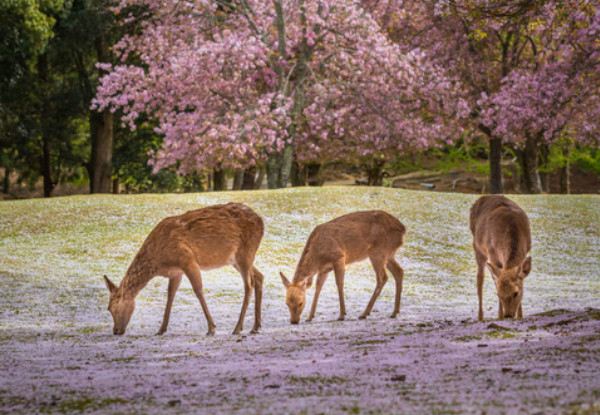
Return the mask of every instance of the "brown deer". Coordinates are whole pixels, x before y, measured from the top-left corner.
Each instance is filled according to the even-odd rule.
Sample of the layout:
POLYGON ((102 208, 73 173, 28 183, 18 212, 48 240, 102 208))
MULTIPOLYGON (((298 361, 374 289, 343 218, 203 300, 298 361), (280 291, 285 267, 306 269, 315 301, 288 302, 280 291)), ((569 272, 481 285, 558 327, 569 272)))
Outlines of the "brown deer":
POLYGON ((395 305, 391 317, 395 317, 399 314, 404 271, 394 257, 399 248, 403 245, 406 229, 400 221, 382 210, 350 213, 339 217, 329 222, 317 226, 310 235, 296 268, 292 282, 288 281, 284 274, 280 273, 286 292, 286 302, 290 312, 290 322, 297 325, 305 305, 305 292, 312 284, 313 275, 318 274, 315 293, 310 313, 307 321, 311 321, 314 317, 320 292, 329 272, 334 272, 339 295, 340 313, 338 320, 344 320, 346 314, 344 300, 343 285, 346 265, 369 258, 376 274, 377 281, 375 290, 364 312, 359 318, 364 320, 370 313, 373 306, 388 278, 385 270, 386 266, 393 276, 396 283, 395 305))
POLYGON ((483 196, 477 200, 470 210, 470 229, 473 235, 473 245, 478 269, 477 274, 477 290, 479 301, 478 321, 483 321, 482 294, 486 263, 490 270, 495 284, 499 300, 498 309, 498 319, 522 317, 522 311, 523 281, 531 271, 532 261, 528 254, 531 249, 531 236, 530 225, 526 213, 514 202, 503 196, 483 196))
POLYGON ((103 277, 110 292, 109 308, 114 320, 113 334, 120 335, 124 333, 135 307, 135 298, 151 279, 157 276, 163 276, 169 279, 167 303, 162 324, 157 334, 162 335, 167 329, 173 300, 181 282, 183 273, 187 276, 200 303, 208 324, 208 335, 214 334, 215 326, 203 295, 201 270, 208 270, 230 265, 234 266, 242 276, 244 287, 244 297, 239 319, 233 333, 240 334, 253 287, 255 291, 255 319, 252 332, 258 332, 261 326, 261 308, 263 275, 252 265, 264 231, 264 225, 260 216, 247 206, 237 203, 230 203, 225 205, 216 205, 187 212, 181 215, 165 218, 151 231, 127 271, 126 275, 118 287, 105 276, 103 277))

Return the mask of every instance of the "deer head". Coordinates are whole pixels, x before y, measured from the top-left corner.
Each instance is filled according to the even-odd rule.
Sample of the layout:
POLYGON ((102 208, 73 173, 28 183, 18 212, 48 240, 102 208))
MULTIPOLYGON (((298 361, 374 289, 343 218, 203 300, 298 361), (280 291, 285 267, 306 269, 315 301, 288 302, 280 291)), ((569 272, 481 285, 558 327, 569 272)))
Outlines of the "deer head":
POLYGON ((305 293, 310 284, 309 279, 304 280, 300 283, 290 283, 283 273, 280 272, 281 279, 286 289, 286 303, 290 311, 290 324, 298 324, 300 320, 301 315, 306 303, 305 293))
POLYGON ((111 313, 114 321, 113 334, 118 335, 124 334, 127 326, 134 311, 135 307, 135 303, 134 298, 123 296, 124 292, 117 287, 107 276, 104 276, 105 282, 110 294, 108 309, 111 313))
POLYGON ((504 269, 490 262, 487 263, 493 278, 497 290, 497 294, 502 305, 503 318, 514 318, 521 303, 523 292, 523 281, 531 271, 531 257, 527 257, 527 259, 519 266, 508 269, 504 269))

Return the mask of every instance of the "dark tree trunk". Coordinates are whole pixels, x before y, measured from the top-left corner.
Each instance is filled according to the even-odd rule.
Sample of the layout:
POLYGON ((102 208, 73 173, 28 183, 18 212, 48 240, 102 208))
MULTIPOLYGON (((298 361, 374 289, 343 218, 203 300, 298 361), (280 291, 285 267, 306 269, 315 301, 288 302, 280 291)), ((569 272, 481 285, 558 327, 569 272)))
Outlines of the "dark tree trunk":
POLYGON ((538 168, 538 146, 536 140, 528 135, 525 144, 525 146, 522 157, 522 174, 524 179, 527 192, 533 194, 540 194, 542 191, 538 168))
POLYGON ((91 123, 90 121, 92 145, 91 169, 91 193, 111 193, 112 187, 112 161, 113 139, 113 126, 114 116, 108 109, 100 113, 93 113, 90 115, 91 123))
POLYGON ((225 171, 221 169, 215 168, 213 171, 213 190, 216 191, 221 191, 226 190, 226 176, 225 171))
POLYGON ((373 165, 367 167, 368 183, 369 186, 381 186, 383 183, 383 163, 378 162, 373 165))
POLYGON ((244 169, 236 169, 234 173, 234 178, 233 183, 232 190, 242 190, 244 177, 244 169))
MULTIPOLYGON (((44 197, 51 197, 55 186, 53 179, 52 168, 51 150, 49 133, 51 120, 44 106, 42 109, 42 118, 40 122, 42 141, 41 161, 40 166, 41 172, 43 179, 43 193, 44 197)), ((42 90, 45 91, 49 82, 48 56, 44 53, 38 57, 37 66, 38 72, 38 76, 42 85, 42 90)))
POLYGON ((258 175, 254 183, 254 189, 260 189, 262 185, 264 180, 267 173, 267 171, 265 167, 261 167, 260 166, 258 175))
POLYGON ((549 155, 549 145, 545 144, 540 145, 539 158, 539 164, 544 170, 539 172, 541 187, 544 192, 548 194, 550 193, 550 172, 548 171, 549 155))
POLYGON ((570 167, 570 163, 571 162, 567 161, 566 165, 560 168, 560 190, 561 194, 570 194, 571 192, 570 167))
POLYGON ((242 183, 242 190, 252 190, 255 188, 256 166, 252 166, 244 170, 243 178, 242 183))
POLYGON ((43 191, 44 197, 51 197, 54 189, 56 185, 53 180, 51 159, 50 148, 50 142, 45 133, 43 137, 42 161, 41 170, 42 168, 43 184, 43 191))
POLYGON ((489 154, 490 176, 490 194, 504 194, 504 185, 502 171, 502 139, 498 138, 491 138, 489 141, 489 154))
MULTIPOLYGON (((112 162, 113 140, 113 128, 114 116, 108 109, 101 113, 93 112, 90 116, 91 140, 92 151, 91 160, 91 175, 90 179, 91 183, 90 190, 91 193, 110 193, 112 189, 112 162)), ((100 35, 95 39, 98 62, 109 62, 109 51, 104 36, 100 35)))
POLYGON ((112 193, 115 194, 119 194, 119 189, 120 185, 118 177, 114 177, 112 181, 112 193))
POLYGON ((306 165, 307 175, 307 181, 309 186, 323 186, 324 182, 322 163, 310 163, 306 165))
POLYGON ((301 187, 306 185, 306 169, 304 164, 298 163, 295 159, 292 166, 291 175, 291 185, 294 187, 301 187))
POLYGON ((5 167, 4 173, 3 184, 3 193, 8 193, 10 189, 10 178, 11 170, 9 167, 5 167))

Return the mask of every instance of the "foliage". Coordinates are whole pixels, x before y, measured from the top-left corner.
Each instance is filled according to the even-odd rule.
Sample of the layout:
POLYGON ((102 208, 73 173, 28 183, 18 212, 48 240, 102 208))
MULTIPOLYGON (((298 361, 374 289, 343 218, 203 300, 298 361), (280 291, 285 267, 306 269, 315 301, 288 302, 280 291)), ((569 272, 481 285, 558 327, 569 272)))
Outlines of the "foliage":
POLYGON ((419 170, 428 170, 439 171, 443 173, 447 173, 458 168, 480 173, 484 174, 489 174, 489 166, 485 161, 487 154, 487 145, 481 140, 468 140, 460 139, 456 143, 430 149, 424 152, 400 156, 391 161, 388 165, 396 174, 401 174, 419 170))
POLYGON ((600 149, 596 148, 582 147, 577 147, 573 149, 571 156, 572 160, 583 169, 594 172, 600 178, 600 149))

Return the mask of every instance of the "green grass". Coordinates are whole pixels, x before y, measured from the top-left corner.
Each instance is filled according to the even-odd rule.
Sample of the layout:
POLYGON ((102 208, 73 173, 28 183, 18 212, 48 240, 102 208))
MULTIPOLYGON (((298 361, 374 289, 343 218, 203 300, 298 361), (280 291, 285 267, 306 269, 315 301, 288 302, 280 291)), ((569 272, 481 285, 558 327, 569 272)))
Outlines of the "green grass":
MULTIPOLYGON (((524 323, 497 322, 503 329, 489 325, 496 317, 497 298, 491 278, 486 277, 484 288, 485 323, 476 322, 475 264, 468 227, 469 209, 478 196, 364 187, 329 187, 264 191, 191 194, 97 195, 0 202, 0 361, 10 372, 10 387, 0 386, 0 407, 16 408, 13 412, 133 413, 154 408, 155 413, 197 412, 198 408, 215 409, 214 413, 285 413, 288 403, 295 413, 319 413, 320 405, 337 413, 386 413, 396 404, 407 410, 416 405, 427 413, 452 413, 463 407, 443 398, 474 384, 484 388, 488 373, 479 373, 472 367, 453 366, 456 358, 468 363, 473 354, 484 355, 498 366, 516 352, 508 348, 533 335, 531 345, 552 340, 555 331, 563 344, 562 330, 578 329, 583 340, 579 354, 559 354, 577 362, 589 357, 585 341, 594 346, 598 339, 593 331, 586 331, 600 315, 597 309, 581 310, 600 306, 600 196, 511 196, 529 214, 533 236, 533 270, 524 285, 524 323), (202 274, 208 305, 217 325, 217 336, 205 338, 205 319, 188 283, 185 279, 175 301, 168 333, 153 337, 161 322, 166 296, 166 281, 156 278, 141 292, 127 334, 117 338, 111 334, 112 320, 107 310, 108 294, 101 276, 106 274, 118 283, 147 235, 161 219, 193 209, 232 201, 245 203, 265 218, 265 233, 254 264, 265 274, 262 335, 248 336, 254 310, 250 305, 243 336, 230 336, 239 312, 242 294, 241 277, 231 266, 202 274), (375 275, 368 261, 348 266, 345 282, 347 320, 338 323, 338 298, 333 276, 326 281, 314 321, 290 327, 279 270, 291 276, 307 237, 316 225, 355 210, 384 209, 399 218, 407 227, 406 243, 396 257, 406 271, 400 318, 388 319, 393 307, 394 283, 387 283, 368 320, 357 320, 375 287, 375 275), (111 380, 134 373, 126 389, 111 380), (405 391, 415 389, 419 385, 414 403, 401 396, 405 391), (396 374, 407 375, 406 383, 384 380, 396 374), (449 376, 458 377, 458 387, 443 380, 449 376), (490 348, 478 348, 482 340, 490 348), (340 396, 341 390, 356 394, 340 396), (182 405, 169 406, 179 398, 182 405)), ((534 364, 556 361, 553 350, 537 353, 534 364)), ((541 396, 526 409, 542 408, 548 396, 541 396)), ((548 372, 542 368, 527 375, 532 379, 548 372)), ((470 406, 472 413, 487 409, 486 404, 470 406)), ((586 379, 591 379, 595 366, 589 366, 586 379)))
MULTIPOLYGON (((266 232, 257 256, 257 265, 272 272, 265 278, 266 289, 279 287, 278 270, 291 274, 307 237, 315 225, 352 211, 371 209, 384 209, 397 216, 407 227, 406 246, 400 250, 400 263, 409 263, 404 294, 408 297, 436 299, 440 290, 453 299, 458 291, 469 292, 473 290, 475 268, 468 225, 469 209, 477 196, 471 195, 410 191, 382 188, 329 187, 325 188, 301 188, 276 191, 232 192, 204 194, 93 195, 0 202, 0 280, 5 288, 0 295, 6 306, 19 308, 12 298, 12 290, 25 291, 32 284, 38 287, 61 285, 62 289, 57 301, 77 307, 77 303, 72 301, 74 292, 87 297, 93 303, 102 287, 98 282, 101 275, 106 274, 118 281, 123 275, 141 243, 156 224, 165 217, 212 204, 233 201, 245 203, 262 215, 266 224, 266 232)), ((528 213, 532 222, 534 270, 530 281, 549 276, 552 280, 552 289, 568 291, 578 289, 575 285, 585 285, 589 291, 600 291, 600 278, 594 278, 600 264, 598 247, 600 243, 600 196, 512 196, 528 213), (577 280, 561 277, 566 274, 577 276, 577 280)), ((353 266, 354 272, 373 278, 373 273, 367 261, 353 266)), ((225 270, 228 276, 235 276, 235 270, 225 270)), ((206 289, 210 292, 212 285, 206 283, 206 289)), ((229 295, 220 290, 216 295, 229 295)))

